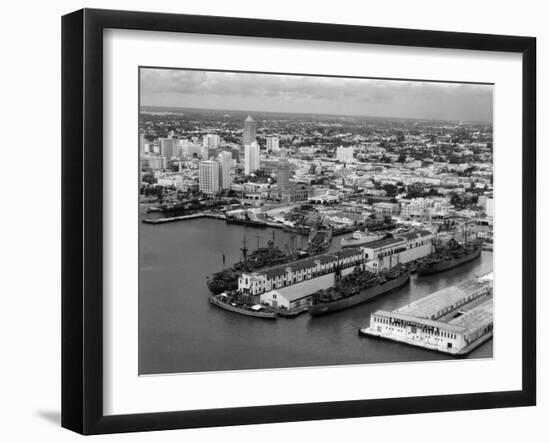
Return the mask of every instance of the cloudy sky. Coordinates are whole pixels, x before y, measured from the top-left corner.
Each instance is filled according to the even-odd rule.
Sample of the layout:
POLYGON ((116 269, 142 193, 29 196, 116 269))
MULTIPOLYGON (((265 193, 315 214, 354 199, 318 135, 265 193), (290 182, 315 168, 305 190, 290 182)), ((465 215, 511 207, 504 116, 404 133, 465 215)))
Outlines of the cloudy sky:
POLYGON ((492 122, 493 104, 493 87, 488 85, 455 84, 443 83, 364 79, 313 77, 286 75, 256 74, 147 68, 141 70, 141 105, 251 111, 289 112, 368 116, 418 118, 492 122))

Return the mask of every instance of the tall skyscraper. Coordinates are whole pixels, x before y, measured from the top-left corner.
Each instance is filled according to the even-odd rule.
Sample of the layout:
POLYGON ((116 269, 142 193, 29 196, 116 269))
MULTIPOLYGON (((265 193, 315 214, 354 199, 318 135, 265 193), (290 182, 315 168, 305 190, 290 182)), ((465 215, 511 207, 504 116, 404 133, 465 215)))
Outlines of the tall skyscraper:
POLYGON ((277 186, 281 189, 286 189, 289 185, 290 170, 290 166, 287 158, 283 157, 279 159, 277 166, 277 186))
POLYGON ((251 116, 250 114, 245 120, 244 122, 243 135, 243 145, 249 145, 256 141, 256 129, 255 122, 251 116))
POLYGON ((248 175, 260 169, 260 151, 259 146, 257 142, 252 143, 244 146, 245 154, 245 166, 244 171, 246 175, 248 175))
POLYGON ((218 161, 220 165, 219 169, 220 173, 220 177, 219 182, 221 189, 229 189, 231 185, 232 181, 231 173, 231 169, 233 162, 232 156, 231 152, 223 151, 218 156, 218 161))
POLYGON ((279 138, 276 136, 271 136, 266 138, 266 149, 268 153, 274 152, 275 153, 279 152, 279 138))
POLYGON ((200 162, 199 167, 199 190, 204 193, 211 195, 217 193, 220 189, 220 185, 219 181, 220 175, 220 171, 219 173, 220 166, 218 162, 213 160, 206 160, 200 162))

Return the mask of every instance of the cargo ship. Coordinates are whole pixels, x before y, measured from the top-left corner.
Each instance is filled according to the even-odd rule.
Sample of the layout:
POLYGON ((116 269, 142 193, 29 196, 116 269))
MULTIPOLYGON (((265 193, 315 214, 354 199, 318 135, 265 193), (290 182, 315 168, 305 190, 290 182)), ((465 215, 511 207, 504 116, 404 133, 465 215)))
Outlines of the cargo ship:
POLYGON ((337 276, 337 280, 334 287, 316 292, 312 297, 312 304, 307 308, 311 316, 320 316, 352 307, 378 296, 399 288, 407 284, 410 280, 410 270, 401 264, 389 270, 378 274, 373 272, 362 270, 358 267, 350 274, 341 278, 337 276))
MULTIPOLYGON (((319 230, 315 235, 311 237, 306 250, 294 249, 290 250, 287 245, 287 254, 275 245, 275 235, 273 232, 273 240, 268 241, 267 247, 260 247, 248 255, 245 238, 243 239, 242 256, 242 260, 236 263, 232 266, 221 271, 214 273, 211 277, 207 277, 207 286, 212 293, 218 294, 224 291, 234 290, 238 288, 238 278, 241 273, 245 271, 257 270, 266 267, 287 263, 305 258, 311 255, 320 254, 324 252, 328 249, 332 235, 331 230, 319 230)), ((225 255, 222 255, 223 264, 225 267, 225 255)))
POLYGON ((312 230, 308 238, 308 248, 307 252, 311 255, 319 254, 325 252, 329 248, 332 237, 332 229, 327 229, 315 227, 312 230))
POLYGON ((478 240, 462 245, 453 238, 449 241, 444 249, 440 249, 433 253, 417 264, 416 271, 419 276, 433 274, 449 270, 472 261, 480 257, 482 249, 482 241, 478 240))
MULTIPOLYGON (((237 289, 238 285, 238 276, 244 271, 258 269, 262 267, 280 264, 302 257, 299 252, 292 254, 286 254, 276 246, 274 240, 269 240, 266 247, 261 247, 249 254, 246 245, 246 240, 243 239, 243 247, 241 248, 242 256, 242 260, 236 263, 231 267, 227 268, 215 273, 207 279, 207 286, 212 293, 218 294, 224 291, 237 289)), ((225 266, 225 255, 222 253, 222 261, 225 266)))
POLYGON ((226 223, 231 224, 243 225, 256 227, 261 228, 266 228, 267 224, 262 221, 250 218, 247 212, 243 217, 233 216, 226 216, 226 223))
POLYGON ((231 296, 231 294, 225 293, 221 293, 221 294, 209 296, 209 302, 214 305, 225 310, 239 314, 258 318, 273 319, 277 319, 277 313, 275 312, 266 310, 262 305, 256 304, 240 303, 238 299, 231 296))

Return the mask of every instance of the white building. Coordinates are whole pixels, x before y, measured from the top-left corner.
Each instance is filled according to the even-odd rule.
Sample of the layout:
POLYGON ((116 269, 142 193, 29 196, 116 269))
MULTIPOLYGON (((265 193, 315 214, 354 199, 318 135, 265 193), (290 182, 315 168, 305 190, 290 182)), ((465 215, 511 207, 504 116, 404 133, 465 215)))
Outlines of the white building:
POLYGON ((485 202, 485 212, 488 218, 493 219, 494 217, 494 199, 492 198, 487 198, 485 202))
POLYGON ((473 346, 485 337, 492 334, 493 328, 493 307, 492 286, 485 283, 473 281, 468 281, 461 284, 440 290, 392 312, 380 310, 371 314, 370 325, 367 329, 368 334, 406 343, 425 348, 453 354, 458 354, 466 348, 473 346), (461 315, 455 316, 451 315, 458 311, 461 315))
POLYGON ((219 169, 220 175, 219 184, 221 189, 228 189, 231 187, 232 179, 231 172, 231 168, 233 164, 232 155, 230 152, 224 151, 218 155, 219 169))
POLYGON ((244 120, 243 135, 243 145, 248 145, 256 142, 256 125, 254 120, 250 115, 244 120))
POLYGON ((141 133, 139 139, 139 149, 140 155, 146 154, 144 153, 146 152, 145 149, 146 141, 145 136, 143 133, 141 133))
POLYGON ((220 188, 220 166, 217 161, 209 160, 205 160, 200 162, 199 167, 199 190, 204 193, 209 194, 214 194, 218 192, 220 188))
POLYGON ((244 146, 245 156, 245 166, 244 171, 246 175, 248 175, 260 169, 260 151, 259 146, 256 141, 252 143, 244 146))
POLYGON ((432 239, 433 235, 430 231, 424 230, 416 230, 411 232, 400 234, 398 238, 383 239, 369 243, 363 246, 368 264, 368 266, 374 269, 379 269, 390 268, 400 263, 406 263, 420 259, 429 255, 432 251, 432 239))
POLYGON ((347 147, 339 146, 336 151, 336 160, 342 163, 346 163, 353 162, 354 160, 354 148, 352 147, 347 147))
POLYGON ((310 280, 312 292, 302 295, 310 295, 320 289, 331 287, 334 281, 326 280, 325 276, 329 273, 333 277, 337 264, 342 275, 347 275, 358 265, 362 264, 365 259, 364 251, 358 247, 341 250, 338 255, 334 254, 325 254, 266 269, 260 272, 244 273, 238 279, 238 289, 245 294, 258 295, 269 292, 266 297, 273 300, 273 291, 310 280))
POLYGON ((220 144, 221 140, 219 135, 215 134, 207 134, 203 136, 203 146, 209 148, 217 148, 220 144))
POLYGON ((279 152, 279 138, 276 136, 268 136, 270 137, 266 137, 266 149, 268 153, 274 152, 275 153, 279 152))

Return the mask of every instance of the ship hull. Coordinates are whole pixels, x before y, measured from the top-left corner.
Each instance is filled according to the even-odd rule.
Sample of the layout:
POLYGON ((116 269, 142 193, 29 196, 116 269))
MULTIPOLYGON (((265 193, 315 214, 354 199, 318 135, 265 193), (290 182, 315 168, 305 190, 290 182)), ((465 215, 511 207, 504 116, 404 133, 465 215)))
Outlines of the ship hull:
POLYGON ((399 288, 407 284, 410 280, 410 272, 407 272, 394 279, 367 289, 362 290, 356 295, 327 303, 321 303, 310 306, 308 310, 311 316, 318 316, 327 314, 349 308, 365 302, 381 295, 399 288))
POLYGON ((245 309, 225 303, 219 300, 213 296, 209 296, 209 302, 214 305, 222 309, 235 313, 248 316, 257 318, 270 319, 276 319, 278 315, 274 312, 261 312, 245 309))
POLYGON ((479 257, 481 253, 481 246, 474 251, 459 258, 455 258, 448 260, 443 260, 440 262, 431 265, 425 266, 420 265, 417 269, 417 274, 420 276, 433 274, 446 271, 462 265, 472 261, 479 257))

